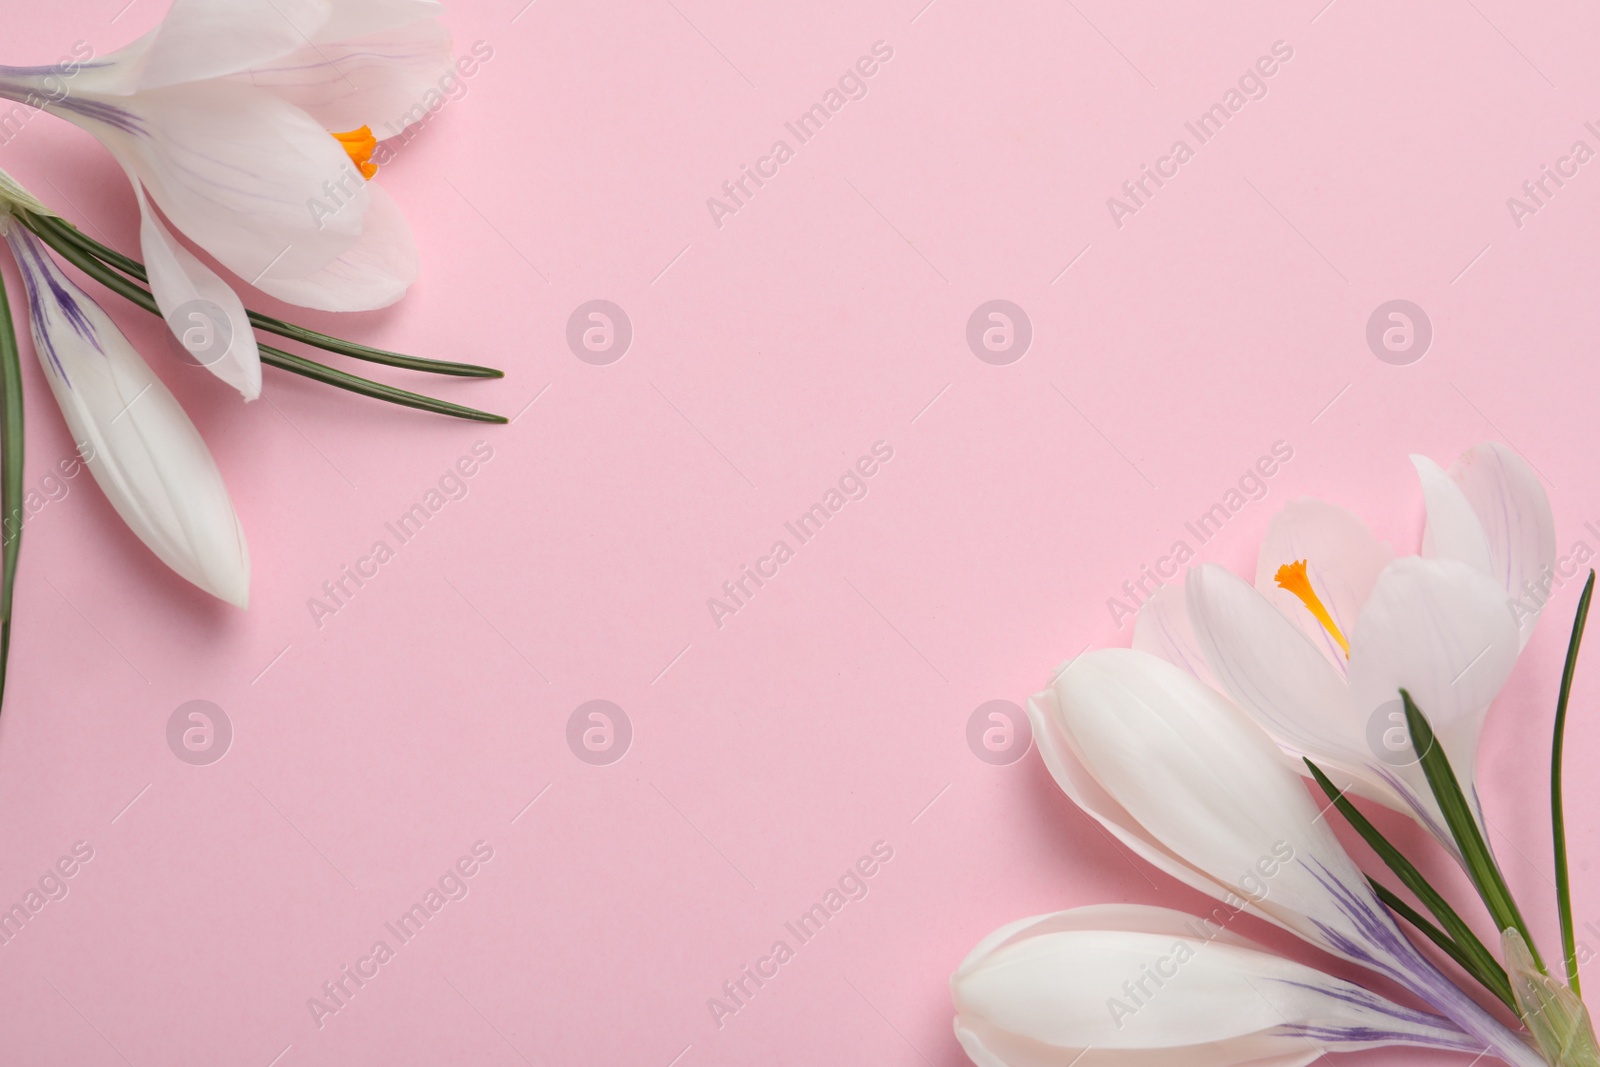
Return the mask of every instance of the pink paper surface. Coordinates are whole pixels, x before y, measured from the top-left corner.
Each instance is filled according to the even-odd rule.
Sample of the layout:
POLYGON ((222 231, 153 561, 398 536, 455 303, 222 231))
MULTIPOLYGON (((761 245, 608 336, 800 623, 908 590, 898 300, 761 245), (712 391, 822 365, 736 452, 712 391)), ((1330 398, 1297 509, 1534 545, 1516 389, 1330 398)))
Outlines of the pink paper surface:
MULTIPOLYGON (((42 481, 73 449, 35 364, 27 364, 29 485, 55 494, 27 525, 0 751, 0 905, 19 901, 77 843, 93 856, 0 952, 0 1062, 10 1064, 957 1065, 946 978, 981 936, 1015 918, 1101 900, 1201 907, 1200 898, 1124 854, 1056 791, 1035 753, 997 765, 969 745, 969 721, 990 700, 1020 704, 1074 653, 1130 640, 1109 602, 1185 541, 1198 558, 1248 572, 1269 517, 1289 498, 1312 493, 1354 508, 1400 551, 1415 551, 1423 512, 1407 453, 1449 460, 1480 439, 1508 442, 1547 479, 1562 552, 1600 547, 1595 421, 1600 162, 1564 163, 1577 140, 1600 150, 1599 16, 1579 2, 974 4, 951 0, 775 5, 458 0, 445 13, 459 54, 490 54, 378 176, 415 225, 425 276, 386 313, 307 320, 383 347, 504 366, 501 383, 374 375, 517 416, 491 428, 390 408, 271 370, 255 404, 176 358, 155 320, 107 300, 208 437, 251 539, 254 603, 241 613, 184 586, 126 531, 90 480, 42 481), (223 759, 192 766, 168 745, 168 721, 195 699, 220 707, 233 733, 223 759), (1423 309, 1432 342, 1378 358, 1367 320, 1394 299, 1423 309), (569 345, 569 319, 596 299, 623 310, 632 341, 616 355, 569 345), (1293 455, 1203 544, 1187 527, 1275 448, 1293 455), (995 299, 1022 309, 1032 340, 998 352, 969 344, 969 318, 995 299), (866 856, 872 877, 809 941, 789 928, 866 856), (382 541, 394 555, 337 605, 323 592, 382 541), (442 881, 454 896, 406 941, 388 929, 442 881), (442 483, 454 495, 404 542, 389 527, 442 483), (1576 170, 1529 212, 1507 206, 1547 166, 1576 170), (851 497, 804 542, 789 527, 832 489, 851 497), (1242 106, 1203 142, 1186 126, 1242 85, 1242 106), (841 86, 841 107, 803 141, 788 126, 841 86), (740 1003, 723 990, 749 966, 778 970, 740 1003), (324 984, 377 966, 331 1015, 324 984)), ((1488 724, 1481 772, 1495 845, 1549 955, 1556 944, 1545 777, 1555 690, 1578 581, 1562 587, 1488 724)), ((136 250, 135 204, 112 160, 80 131, 39 116, 4 132, 0 164, 97 237, 136 250)), ((157 23, 161 0, 71 0, 8 11, 4 62, 50 64, 81 40, 103 55, 157 23)), ((1582 940, 1600 950, 1594 667, 1579 675, 1567 754, 1575 903, 1582 940)), ((1351 1064, 1467 1063, 1470 1057, 1377 1051, 1351 1064)))

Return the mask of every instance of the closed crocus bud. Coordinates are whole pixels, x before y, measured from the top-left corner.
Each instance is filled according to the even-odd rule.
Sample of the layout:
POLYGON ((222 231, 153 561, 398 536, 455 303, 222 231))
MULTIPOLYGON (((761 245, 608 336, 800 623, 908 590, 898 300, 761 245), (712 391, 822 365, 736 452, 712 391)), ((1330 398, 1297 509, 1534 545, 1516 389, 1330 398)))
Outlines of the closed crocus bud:
POLYGON ((1408 987, 1506 1062, 1534 1067, 1539 1057, 1427 961, 1401 932, 1323 820, 1302 779, 1272 739, 1226 697, 1181 668, 1150 654, 1129 649, 1107 649, 1083 654, 1059 674, 1054 686, 1031 699, 1028 710, 1040 751, 1057 782, 1077 804, 1138 855, 1191 886, 1288 929, 1322 949, 1356 962, 1408 987))
POLYGON ((175 398, 103 310, 62 273, 42 244, 10 216, 0 216, 0 227, 17 261, 27 290, 33 345, 68 427, 98 485, 126 524, 165 564, 202 589, 241 608, 247 606, 250 568, 246 541, 219 470, 204 441, 175 398))
POLYGON ((1349 982, 1279 956, 1207 920, 1162 908, 1133 905, 1100 905, 1024 920, 996 931, 976 947, 951 979, 957 1037, 978 1067, 1261 1067, 1299 1067, 1332 1052, 1354 1051, 1388 1045, 1409 1045, 1477 1053, 1483 1045, 1443 1018, 1407 1008, 1349 982))

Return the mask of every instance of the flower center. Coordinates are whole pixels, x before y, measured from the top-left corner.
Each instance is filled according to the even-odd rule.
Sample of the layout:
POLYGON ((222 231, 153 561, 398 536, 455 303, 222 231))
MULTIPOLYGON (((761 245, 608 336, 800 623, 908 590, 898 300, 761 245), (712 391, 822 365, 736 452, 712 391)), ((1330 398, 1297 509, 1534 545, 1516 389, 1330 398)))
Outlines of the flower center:
POLYGON ((370 162, 378 142, 369 127, 365 125, 357 129, 341 133, 332 131, 332 136, 340 143, 364 179, 370 180, 378 172, 378 166, 370 162))
POLYGON ((1313 588, 1307 573, 1307 560, 1300 560, 1280 567, 1275 575, 1275 581, 1278 586, 1296 596, 1335 640, 1348 658, 1350 645, 1313 588))

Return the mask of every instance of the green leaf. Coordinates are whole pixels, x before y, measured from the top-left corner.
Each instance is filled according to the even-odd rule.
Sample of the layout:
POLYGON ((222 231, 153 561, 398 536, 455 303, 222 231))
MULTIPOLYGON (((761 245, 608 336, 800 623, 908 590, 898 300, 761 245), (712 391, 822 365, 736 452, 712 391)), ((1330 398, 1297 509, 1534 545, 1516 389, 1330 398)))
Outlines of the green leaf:
POLYGON ((1581 993, 1576 954, 1567 854, 1562 779, 1564 733, 1570 693, 1583 632, 1595 585, 1595 571, 1591 569, 1579 601, 1568 647, 1559 694, 1553 736, 1550 780, 1553 840, 1558 909, 1560 918, 1563 952, 1569 984, 1575 994, 1581 993))
POLYGON ((24 439, 23 394, 18 347, 4 280, 0 277, 0 518, 0 527, 3 531, 0 570, 0 707, 3 702, 12 618, 15 577, 19 558, 23 516, 24 439))
POLYGON ((401 405, 472 421, 503 424, 508 421, 505 417, 374 382, 266 345, 259 347, 262 363, 300 374, 315 380, 363 395, 401 405))
POLYGON ((1515 929, 1521 936, 1535 964, 1544 969, 1525 922, 1483 837, 1475 817, 1441 745, 1437 744, 1431 727, 1406 690, 1401 688, 1400 693, 1403 702, 1411 740, 1432 791, 1461 854, 1465 868, 1500 931, 1515 929))
MULTIPOLYGON (((258 329, 328 351, 371 362, 422 372, 461 377, 500 378, 505 375, 498 369, 478 365, 416 357, 375 348, 329 335, 254 311, 247 311, 250 321, 258 329)), ((40 225, 62 241, 112 267, 140 283, 148 283, 147 272, 143 264, 90 237, 65 220, 58 217, 39 218, 40 225)))
POLYGON ((1487 948, 1453 908, 1422 874, 1353 804, 1316 764, 1305 759, 1315 780, 1347 821, 1400 880, 1444 926, 1445 931, 1440 931, 1379 883, 1372 881, 1373 886, 1385 903, 1432 940, 1483 985, 1510 1007, 1515 1007, 1505 971, 1487 948))
MULTIPOLYGON (((505 417, 378 383, 266 345, 259 345, 263 363, 356 393, 400 405, 474 421, 503 424, 508 421, 505 417)), ((60 231, 35 215, 18 215, 19 219, 63 258, 96 281, 143 309, 159 316, 159 308, 149 291, 111 270, 92 254, 63 237, 60 231)))

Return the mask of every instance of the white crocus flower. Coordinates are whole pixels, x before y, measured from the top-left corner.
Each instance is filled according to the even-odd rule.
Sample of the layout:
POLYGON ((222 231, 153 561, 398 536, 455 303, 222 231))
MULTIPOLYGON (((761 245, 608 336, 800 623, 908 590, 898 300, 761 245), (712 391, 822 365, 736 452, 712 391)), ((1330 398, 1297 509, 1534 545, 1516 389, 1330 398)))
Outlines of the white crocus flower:
POLYGON ((1052 687, 1031 699, 1028 711, 1042 756, 1059 785, 1077 804, 1138 855, 1192 887, 1289 930, 1322 949, 1365 966, 1412 991, 1501 1058, 1520 1067, 1538 1065, 1539 1057, 1431 964, 1402 933, 1333 834, 1289 760, 1268 735, 1225 696, 1169 662, 1135 649, 1105 649, 1084 654, 1063 669, 1052 687))
POLYGON ((124 521, 165 564, 205 591, 242 608, 247 605, 250 568, 246 541, 215 460, 181 406, 103 310, 62 273, 42 243, 8 215, 0 214, 0 224, 25 283, 34 348, 68 427, 97 483, 124 521))
POLYGON ((1410 743, 1398 690, 1406 689, 1430 721, 1468 796, 1472 797, 1478 741, 1487 709, 1507 680, 1547 597, 1555 554, 1551 509, 1534 473, 1507 448, 1487 443, 1467 453, 1448 474, 1425 457, 1414 457, 1429 510, 1424 556, 1395 558, 1353 514, 1319 500, 1294 500, 1275 517, 1260 550, 1255 587, 1214 564, 1191 569, 1183 591, 1165 587, 1142 608, 1133 644, 1185 667, 1229 693, 1290 753, 1317 761, 1340 786, 1418 818, 1448 849, 1456 849, 1410 743))
POLYGON ((1117 904, 1084 907, 1013 923, 994 932, 971 952, 951 979, 957 1038, 978 1067, 1280 1067, 1303 1067, 1326 1054, 1400 1044, 1479 1054, 1484 1046, 1443 1018, 1402 1006, 1361 987, 1273 953, 1211 921, 1163 908, 1117 904))
POLYGON ((260 392, 259 354, 243 307, 232 288, 176 240, 168 223, 249 284, 290 303, 330 311, 367 310, 398 301, 417 276, 417 254, 408 225, 392 199, 366 180, 374 174, 372 127, 406 121, 448 68, 449 37, 436 18, 442 6, 429 0, 176 0, 161 25, 112 55, 84 63, 68 82, 52 68, 0 67, 0 96, 39 106, 86 129, 110 149, 133 182, 142 216, 141 243, 153 293, 176 334, 207 334, 203 362, 250 399, 260 392))

